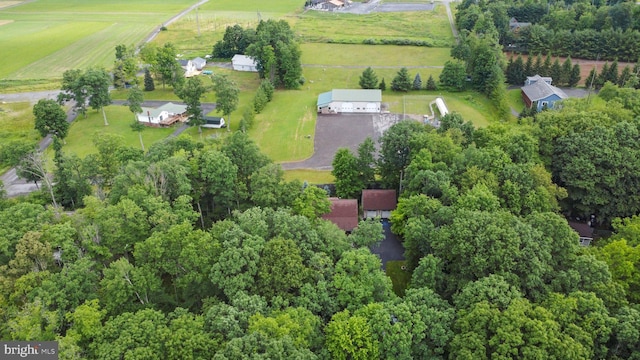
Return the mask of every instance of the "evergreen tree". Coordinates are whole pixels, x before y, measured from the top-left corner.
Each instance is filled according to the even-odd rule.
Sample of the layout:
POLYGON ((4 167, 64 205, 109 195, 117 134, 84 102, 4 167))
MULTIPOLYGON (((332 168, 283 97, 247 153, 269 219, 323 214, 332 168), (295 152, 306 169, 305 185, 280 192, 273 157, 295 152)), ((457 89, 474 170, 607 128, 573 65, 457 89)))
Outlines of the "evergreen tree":
POLYGON ((595 87, 596 85, 596 81, 598 76, 597 71, 596 67, 592 68, 588 76, 585 81, 585 84, 587 88, 595 87))
POLYGON ((560 78, 556 81, 556 84, 567 85, 571 84, 570 83, 570 79, 572 74, 572 62, 570 57, 567 57, 565 61, 564 61, 562 65, 562 69, 560 78))
POLYGON ((394 79, 392 80, 391 89, 394 91, 406 92, 410 90, 412 86, 412 84, 408 70, 405 66, 398 71, 398 72, 394 79))
POLYGON ((630 78, 632 73, 631 74, 631 69, 629 65, 628 65, 623 68, 623 69, 619 76, 617 84, 621 87, 624 87, 627 82, 630 78))
POLYGON ((419 73, 417 73, 414 79, 413 84, 413 90, 421 90, 422 88, 422 81, 419 73))
POLYGON ((515 84, 514 75, 514 63, 513 56, 511 56, 508 61, 508 63, 505 72, 507 83, 511 84, 515 84))
POLYGON ((431 90, 429 91, 437 90, 437 85, 432 75, 430 75, 427 81, 426 86, 426 90, 431 90))
POLYGON ((513 61, 513 57, 510 58, 509 61, 506 72, 506 78, 508 83, 514 85, 522 85, 526 79, 525 71, 523 61, 521 56, 519 55, 515 61, 513 61))
POLYGON ((371 67, 366 68, 360 76, 359 84, 362 89, 375 89, 378 85, 378 80, 377 76, 374 71, 371 67))
POLYGON ((569 77, 568 84, 569 87, 576 87, 581 79, 580 73, 581 73, 580 65, 576 63, 576 64, 573 65, 571 73, 569 77))
POLYGON ((148 68, 146 68, 144 74, 144 90, 147 91, 151 91, 155 90, 155 86, 154 81, 148 68))
POLYGON ((527 55, 527 60, 524 67, 524 72, 525 78, 528 76, 534 76, 535 74, 533 63, 533 58, 530 54, 528 57, 527 55))
POLYGON ((594 87, 597 89, 601 88, 608 79, 609 73, 609 66, 608 62, 603 65, 603 66, 600 73, 596 76, 594 84, 594 87))
POLYGON ((561 66, 558 58, 557 57, 551 66, 550 70, 549 75, 552 79, 553 82, 557 87, 565 83, 562 80, 562 66, 561 66))
POLYGON ((616 58, 611 64, 608 70, 606 77, 606 81, 610 81, 611 83, 616 84, 618 83, 619 76, 618 69, 618 62, 616 58))
POLYGON ((542 61, 542 56, 539 52, 532 67, 532 70, 531 75, 527 75, 529 76, 540 75, 542 76, 543 65, 542 61))
POLYGON ((383 77, 379 85, 379 89, 382 91, 385 91, 386 89, 386 84, 384 79, 383 77))
POLYGON ((540 70, 541 73, 539 74, 542 76, 550 76, 552 62, 551 61, 551 55, 549 54, 548 53, 543 64, 540 70))

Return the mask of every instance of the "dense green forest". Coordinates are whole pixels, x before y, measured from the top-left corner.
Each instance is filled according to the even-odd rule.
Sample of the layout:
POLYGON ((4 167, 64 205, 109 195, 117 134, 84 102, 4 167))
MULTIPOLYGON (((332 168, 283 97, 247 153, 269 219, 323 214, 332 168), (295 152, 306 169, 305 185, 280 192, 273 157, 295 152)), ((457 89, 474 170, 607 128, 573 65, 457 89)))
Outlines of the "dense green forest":
POLYGON ((371 161, 372 143, 364 143, 357 155, 342 152, 333 165, 349 160, 357 174, 339 166, 336 192, 352 191, 348 177, 368 183, 374 170, 380 186, 402 189, 397 210, 392 213, 392 230, 404 240, 410 284, 396 294, 378 259, 367 247, 380 239, 381 223, 364 221, 350 236, 319 216, 330 210, 326 190, 294 181, 285 181, 280 166, 272 163, 242 131, 223 139, 200 144, 185 137, 171 138, 150 147, 146 153, 122 146, 116 136, 96 138, 98 153, 83 161, 56 150, 55 186, 20 199, 3 199, 0 203, 0 337, 6 340, 59 340, 61 359, 483 359, 495 358, 640 359, 640 229, 640 91, 606 83, 597 98, 565 101, 561 110, 542 112, 521 120, 521 126, 494 125, 478 130, 456 114, 446 116, 439 130, 413 121, 398 122, 382 136, 378 161, 371 161), (599 228, 613 228, 613 235, 585 248, 578 246, 578 235, 568 226, 565 216, 586 217, 595 214, 599 228))
POLYGON ((495 2, 471 0, 465 0, 457 7, 456 24, 460 30, 474 31, 478 27, 489 27, 499 35, 500 43, 508 49, 535 55, 539 53, 587 59, 637 61, 640 56, 640 16, 640 8, 632 1, 614 1, 610 2, 598 1, 541 1, 537 2, 508 0, 495 2), (514 17, 520 23, 530 23, 530 26, 510 27, 509 20, 514 17))

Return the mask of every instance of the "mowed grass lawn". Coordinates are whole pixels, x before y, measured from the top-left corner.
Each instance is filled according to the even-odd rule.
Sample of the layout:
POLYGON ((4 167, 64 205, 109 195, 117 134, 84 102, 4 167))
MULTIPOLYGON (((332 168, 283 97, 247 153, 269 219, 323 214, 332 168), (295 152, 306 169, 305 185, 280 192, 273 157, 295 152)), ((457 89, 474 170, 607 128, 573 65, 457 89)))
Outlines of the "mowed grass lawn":
MULTIPOLYGON (((91 109, 88 110, 86 120, 83 116, 79 116, 72 124, 63 149, 64 152, 75 154, 82 158, 91 153, 96 153, 97 151, 92 141, 96 133, 107 133, 120 135, 123 139, 123 144, 140 149, 139 135, 130 128, 133 121, 133 115, 126 106, 118 105, 112 105, 105 108, 109 125, 105 127, 102 113, 91 109)), ((161 140, 165 138, 173 132, 176 128, 154 128, 148 127, 142 133, 143 140, 146 149, 153 143, 161 140)))
POLYGON ((32 107, 30 103, 26 102, 18 102, 16 103, 6 103, 0 104, 0 139, 4 142, 12 140, 22 139, 34 141, 37 141, 41 138, 34 128, 34 117, 32 113, 32 107))
POLYGON ((416 66, 437 66, 442 67, 446 61, 451 59, 450 52, 451 48, 437 48, 410 46, 380 45, 348 44, 338 44, 306 43, 301 45, 301 62, 304 64, 316 64, 340 66, 381 67, 395 67, 399 68, 403 66, 411 67, 416 66))
POLYGON ((106 2, 94 0, 50 0, 29 2, 15 7, 0 9, 0 21, 7 20, 12 21, 0 27, 0 41, 4 56, 0 57, 0 78, 21 79, 61 78, 63 71, 72 68, 85 68, 89 66, 98 66, 111 67, 115 56, 115 48, 116 44, 138 45, 155 27, 195 2, 190 0, 174 0, 166 2, 159 0, 139 0, 133 1, 119 0, 106 2))

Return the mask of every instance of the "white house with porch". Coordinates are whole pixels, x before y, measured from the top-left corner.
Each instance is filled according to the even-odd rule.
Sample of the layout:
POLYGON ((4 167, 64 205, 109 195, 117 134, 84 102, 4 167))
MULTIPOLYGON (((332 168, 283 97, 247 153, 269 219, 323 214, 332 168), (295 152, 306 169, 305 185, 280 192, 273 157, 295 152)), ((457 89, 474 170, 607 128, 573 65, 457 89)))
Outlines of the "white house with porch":
POLYGON ((185 114, 187 109, 186 105, 175 104, 170 102, 156 108, 142 107, 142 112, 137 114, 136 115, 138 121, 149 126, 167 126, 179 121, 187 120, 185 114))

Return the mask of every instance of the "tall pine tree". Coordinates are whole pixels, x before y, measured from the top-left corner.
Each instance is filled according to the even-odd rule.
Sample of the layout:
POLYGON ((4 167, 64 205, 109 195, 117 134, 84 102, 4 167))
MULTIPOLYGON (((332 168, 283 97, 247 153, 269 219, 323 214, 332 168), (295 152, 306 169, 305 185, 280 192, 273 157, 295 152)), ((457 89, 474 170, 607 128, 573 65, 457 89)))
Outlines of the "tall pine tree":
POLYGON ((421 90, 422 88, 422 81, 419 73, 417 73, 414 79, 413 84, 413 90, 421 90))
POLYGON ((360 87, 363 89, 375 89, 378 85, 378 80, 377 76, 374 71, 371 67, 368 67, 368 68, 364 70, 360 77, 359 82, 360 87))
POLYGON ((560 78, 556 81, 556 84, 565 85, 569 85, 572 72, 572 62, 570 57, 567 57, 565 61, 564 61, 562 65, 562 69, 560 78))
POLYGON ((549 75, 552 79, 553 83, 557 86, 559 86, 563 84, 562 79, 562 66, 561 66, 558 58, 557 57, 551 66, 550 70, 549 75))

